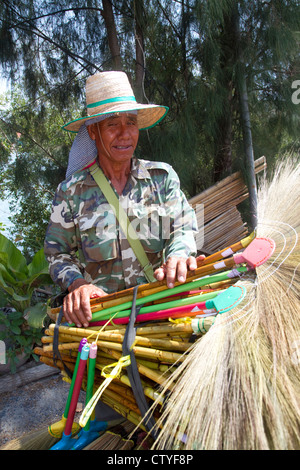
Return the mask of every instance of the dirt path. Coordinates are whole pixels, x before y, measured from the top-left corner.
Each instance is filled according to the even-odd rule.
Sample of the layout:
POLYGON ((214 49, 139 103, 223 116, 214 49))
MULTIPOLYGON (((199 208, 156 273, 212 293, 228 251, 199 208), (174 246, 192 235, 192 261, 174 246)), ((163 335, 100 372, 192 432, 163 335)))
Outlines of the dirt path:
MULTIPOLYGON (((65 406, 70 385, 62 380, 60 374, 48 377, 19 387, 12 391, 0 394, 0 447, 11 440, 21 436, 27 433, 47 426, 61 419, 65 406)), ((85 393, 81 392, 78 402, 84 404, 85 397, 85 393)), ((75 420, 79 419, 80 413, 76 413, 75 420)))

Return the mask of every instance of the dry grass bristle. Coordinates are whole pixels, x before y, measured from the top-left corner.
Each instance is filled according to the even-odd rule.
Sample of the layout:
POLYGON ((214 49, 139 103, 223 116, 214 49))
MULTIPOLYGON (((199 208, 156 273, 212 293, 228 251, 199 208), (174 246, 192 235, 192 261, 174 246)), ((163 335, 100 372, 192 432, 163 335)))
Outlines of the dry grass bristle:
POLYGON ((259 182, 257 236, 273 238, 277 246, 271 258, 256 270, 255 275, 239 280, 247 289, 247 294, 243 302, 234 310, 218 316, 215 323, 206 335, 197 341, 186 359, 168 379, 175 383, 167 404, 157 425, 162 429, 152 449, 263 450, 272 449, 279 450, 300 448, 300 403, 299 367, 300 361, 299 348, 300 338, 299 277, 300 255, 299 243, 300 209, 300 164, 288 158, 278 165, 269 181, 265 179, 259 182))

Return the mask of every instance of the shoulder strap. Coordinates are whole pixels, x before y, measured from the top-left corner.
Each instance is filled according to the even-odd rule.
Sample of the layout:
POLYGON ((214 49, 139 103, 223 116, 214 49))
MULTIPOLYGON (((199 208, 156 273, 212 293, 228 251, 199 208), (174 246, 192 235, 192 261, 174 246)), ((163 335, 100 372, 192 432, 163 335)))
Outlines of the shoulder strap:
POLYGON ((149 282, 155 281, 152 264, 151 265, 141 243, 130 222, 116 195, 100 167, 96 163, 89 168, 91 174, 99 186, 110 205, 115 208, 116 217, 118 218, 120 225, 137 258, 143 269, 145 276, 149 282))
POLYGON ((122 346, 122 350, 123 356, 130 355, 130 363, 127 367, 127 372, 131 387, 146 428, 151 434, 154 439, 156 439, 158 435, 156 428, 156 423, 152 415, 149 415, 149 409, 147 401, 145 397, 144 392, 133 348, 136 335, 135 321, 138 313, 142 305, 137 306, 136 302, 138 286, 135 286, 133 290, 133 297, 131 311, 128 323, 126 329, 122 346))

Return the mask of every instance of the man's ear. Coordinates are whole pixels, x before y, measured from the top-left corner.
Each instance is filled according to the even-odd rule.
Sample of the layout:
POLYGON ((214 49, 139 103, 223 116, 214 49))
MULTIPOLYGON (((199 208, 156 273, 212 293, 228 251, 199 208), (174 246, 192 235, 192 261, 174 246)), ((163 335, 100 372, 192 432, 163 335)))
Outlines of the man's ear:
POLYGON ((88 133, 91 139, 94 140, 96 139, 95 130, 95 124, 94 124, 87 126, 88 133))

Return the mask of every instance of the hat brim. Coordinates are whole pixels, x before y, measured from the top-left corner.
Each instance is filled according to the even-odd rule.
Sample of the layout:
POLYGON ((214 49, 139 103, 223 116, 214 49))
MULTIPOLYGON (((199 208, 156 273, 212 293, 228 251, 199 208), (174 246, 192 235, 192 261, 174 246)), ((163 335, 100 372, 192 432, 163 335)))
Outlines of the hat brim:
POLYGON ((77 133, 83 123, 89 120, 106 114, 110 114, 116 112, 124 112, 137 111, 137 122, 139 130, 148 129, 158 124, 165 116, 170 108, 164 106, 148 104, 150 105, 135 103, 129 104, 128 102, 123 104, 122 103, 110 104, 108 109, 100 113, 95 114, 79 118, 75 120, 71 121, 63 126, 62 125, 62 129, 70 132, 77 133))

